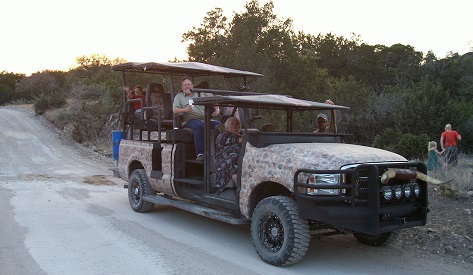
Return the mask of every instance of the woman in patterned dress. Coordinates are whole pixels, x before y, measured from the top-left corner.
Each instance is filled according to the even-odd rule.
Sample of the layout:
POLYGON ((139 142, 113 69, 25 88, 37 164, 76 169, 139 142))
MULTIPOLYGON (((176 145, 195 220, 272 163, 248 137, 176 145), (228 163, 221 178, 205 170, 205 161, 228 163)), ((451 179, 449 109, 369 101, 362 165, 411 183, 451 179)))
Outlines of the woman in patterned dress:
POLYGON ((231 180, 236 184, 237 182, 237 172, 238 162, 241 146, 241 137, 239 133, 241 126, 240 121, 235 117, 230 117, 225 122, 225 130, 216 138, 216 181, 218 188, 218 193, 221 193, 225 188, 227 183, 231 180))

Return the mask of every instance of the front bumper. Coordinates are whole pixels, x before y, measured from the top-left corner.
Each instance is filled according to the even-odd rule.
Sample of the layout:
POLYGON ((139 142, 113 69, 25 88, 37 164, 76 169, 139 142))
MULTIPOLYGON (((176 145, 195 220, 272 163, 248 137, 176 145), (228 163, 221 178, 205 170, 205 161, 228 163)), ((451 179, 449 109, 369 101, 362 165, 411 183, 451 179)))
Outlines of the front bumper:
MULTIPOLYGON (((301 169, 296 172, 294 178, 294 194, 298 203, 299 213, 302 218, 325 223, 335 228, 371 235, 377 235, 383 233, 416 226, 421 226, 426 224, 428 209, 427 183, 419 180, 417 182, 421 188, 420 196, 390 201, 383 201, 380 191, 383 186, 379 178, 388 168, 411 169, 425 173, 426 168, 423 163, 413 162, 404 163, 362 164, 352 169, 340 170, 323 170, 301 169), (342 174, 343 181, 338 185, 314 185, 302 180, 310 174, 342 174), (337 189, 334 195, 321 195, 307 194, 307 188, 328 190, 329 189, 337 189)), ((396 185, 405 184, 404 180, 394 180, 387 185, 396 185)))

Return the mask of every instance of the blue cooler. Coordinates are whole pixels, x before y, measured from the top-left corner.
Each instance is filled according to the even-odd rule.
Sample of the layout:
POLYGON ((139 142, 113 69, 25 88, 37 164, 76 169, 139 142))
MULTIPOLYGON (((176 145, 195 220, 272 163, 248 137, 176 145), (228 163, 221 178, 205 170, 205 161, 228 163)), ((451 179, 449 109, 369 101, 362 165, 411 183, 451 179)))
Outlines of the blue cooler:
POLYGON ((113 130, 112 133, 112 159, 114 160, 118 160, 119 146, 121 140, 123 136, 123 131, 121 130, 113 130))

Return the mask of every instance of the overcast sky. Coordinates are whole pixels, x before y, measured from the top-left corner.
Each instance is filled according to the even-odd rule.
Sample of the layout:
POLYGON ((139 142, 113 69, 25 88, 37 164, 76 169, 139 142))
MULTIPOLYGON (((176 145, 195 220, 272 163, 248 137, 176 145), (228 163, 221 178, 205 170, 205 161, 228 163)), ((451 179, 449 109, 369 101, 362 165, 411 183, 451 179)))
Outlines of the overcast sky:
MULTIPOLYGON (((244 11, 245 0, 228 0, 224 1, 206 0, 136 0, 132 1, 114 0, 15 0, 2 3, 2 14, 0 18, 2 41, 0 48, 0 71, 29 74, 43 70, 67 70, 74 65, 76 57, 93 53, 104 54, 111 58, 121 57, 129 61, 146 61, 165 62, 175 58, 186 59, 186 45, 181 42, 182 34, 200 25, 207 12, 217 7, 221 8, 229 20, 235 12, 240 13, 244 11)), ((350 39, 350 33, 360 34, 363 41, 371 45, 380 44, 388 46, 397 43, 414 46, 415 50, 427 53, 430 49, 441 59, 451 52, 462 54, 473 50, 473 38, 472 19, 473 1, 459 0, 440 1, 436 0, 403 0, 391 1, 369 0, 332 0, 328 1, 306 0, 273 0, 275 7, 273 11, 279 19, 292 18, 294 30, 316 35, 330 33, 350 39)), ((259 4, 265 4, 268 0, 260 0, 259 4)))

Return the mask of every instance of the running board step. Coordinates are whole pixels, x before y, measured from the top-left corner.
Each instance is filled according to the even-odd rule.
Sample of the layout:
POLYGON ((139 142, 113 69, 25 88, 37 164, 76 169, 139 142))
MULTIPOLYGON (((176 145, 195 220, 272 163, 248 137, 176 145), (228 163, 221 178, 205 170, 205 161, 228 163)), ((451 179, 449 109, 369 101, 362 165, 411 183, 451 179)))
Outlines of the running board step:
POLYGON ((194 185, 202 185, 204 183, 203 180, 199 180, 183 178, 174 178, 175 183, 176 182, 189 184, 194 185))
POLYGON ((156 204, 163 205, 167 205, 171 206, 193 213, 210 218, 231 224, 248 224, 249 220, 240 215, 234 214, 197 204, 185 201, 177 200, 169 197, 165 197, 160 195, 146 195, 142 197, 144 201, 156 204))

